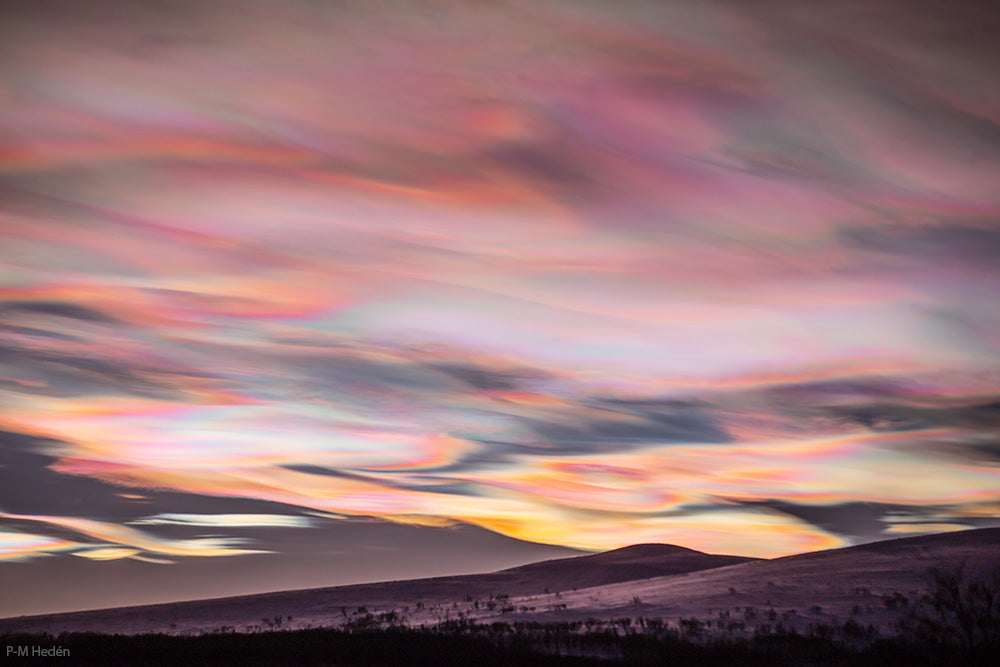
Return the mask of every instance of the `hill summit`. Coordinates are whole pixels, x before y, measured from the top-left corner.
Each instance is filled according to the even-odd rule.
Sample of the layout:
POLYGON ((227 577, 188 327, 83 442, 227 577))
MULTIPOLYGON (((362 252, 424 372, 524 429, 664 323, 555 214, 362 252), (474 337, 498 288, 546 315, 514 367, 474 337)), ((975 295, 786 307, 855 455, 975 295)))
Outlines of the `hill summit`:
POLYGON ((605 552, 590 555, 556 559, 530 564, 501 571, 502 574, 520 575, 548 582, 551 589, 577 588, 700 571, 757 560, 749 557, 710 554, 679 546, 667 544, 647 543, 633 545, 605 552))

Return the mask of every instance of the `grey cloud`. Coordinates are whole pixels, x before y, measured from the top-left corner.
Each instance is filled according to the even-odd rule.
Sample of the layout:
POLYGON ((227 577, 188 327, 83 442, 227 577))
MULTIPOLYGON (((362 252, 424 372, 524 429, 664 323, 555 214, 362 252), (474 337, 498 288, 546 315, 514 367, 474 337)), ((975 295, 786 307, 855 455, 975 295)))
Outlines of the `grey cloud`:
POLYGON ((309 464, 282 464, 278 467, 292 471, 315 475, 357 480, 370 481, 368 477, 361 475, 347 472, 333 468, 326 467, 309 464))
POLYGON ((730 437, 712 414, 712 408, 706 404, 690 401, 682 401, 666 399, 642 400, 600 399, 595 401, 585 403, 602 409, 632 415, 646 420, 649 425, 639 425, 639 430, 649 432, 661 441, 676 442, 721 443, 730 442, 730 437))
POLYGON ((374 385, 393 390, 422 391, 453 389, 455 382, 443 374, 403 359, 396 361, 377 360, 349 353, 334 353, 336 354, 307 356, 286 359, 282 362, 291 364, 307 378, 318 385, 338 389, 347 389, 354 385, 374 385))
POLYGON ((567 146, 542 145, 518 145, 495 148, 487 152, 485 156, 500 165, 519 172, 535 183, 543 183, 561 189, 584 191, 593 188, 596 183, 581 166, 581 159, 574 159, 567 146))
POLYGON ((31 327, 0 324, 0 331, 5 331, 13 334, 27 336, 35 336, 70 342, 77 342, 81 340, 79 337, 57 332, 31 327))
POLYGON ((459 363, 443 363, 432 366, 437 370, 454 377, 466 383, 475 389, 488 390, 513 390, 520 386, 522 378, 515 374, 495 371, 482 367, 459 363))
POLYGON ((801 505, 781 500, 771 500, 758 503, 740 503, 746 505, 762 505, 809 523, 823 530, 846 538, 856 543, 860 543, 885 538, 883 532, 885 525, 882 519, 887 515, 893 512, 909 513, 914 512, 923 512, 932 513, 936 508, 916 508, 906 505, 869 502, 856 502, 825 505, 801 505))
MULTIPOLYGON (((915 430, 928 427, 929 422, 914 414, 907 414, 905 410, 901 410, 893 406, 884 406, 873 405, 849 409, 844 409, 841 415, 845 421, 858 423, 874 431, 898 431, 915 430)), ((839 414, 841 410, 834 410, 834 414, 839 414)))
POLYGON ((900 536, 887 530, 892 524, 901 522, 914 525, 923 523, 934 524, 945 522, 977 527, 986 527, 1000 525, 1000 518, 985 516, 971 505, 967 508, 960 505, 913 505, 873 502, 853 502, 824 505, 812 505, 798 504, 782 500, 768 500, 763 502, 739 503, 746 506, 764 506, 807 522, 826 531, 843 537, 856 544, 900 536))
POLYGON ((849 378, 845 379, 789 383, 773 387, 764 387, 750 392, 758 393, 783 404, 816 403, 835 399, 856 398, 868 400, 895 396, 905 394, 905 381, 897 378, 849 378))
POLYGON ((612 420, 589 420, 573 423, 564 423, 534 419, 526 419, 522 422, 543 438, 545 450, 550 452, 569 453, 573 452, 584 453, 613 450, 665 442, 690 442, 719 441, 713 435, 709 441, 705 433, 699 433, 683 427, 677 428, 651 421, 638 423, 617 422, 612 420))
POLYGON ((111 324, 120 323, 120 321, 96 309, 71 303, 58 301, 19 301, 0 304, 0 314, 23 313, 38 315, 55 316, 103 324, 111 324))
POLYGON ((92 395, 128 395, 155 398, 177 398, 177 391, 162 383, 144 376, 141 370, 111 360, 27 349, 0 344, 0 367, 9 375, 41 382, 39 386, 17 386, 17 392, 62 397, 92 395))
POLYGON ((943 224, 938 226, 928 226, 916 229, 899 227, 847 227, 839 232, 840 240, 847 246, 882 254, 921 259, 928 262, 955 262, 1000 271, 1000 226, 994 224, 990 227, 977 227, 943 224))
MULTIPOLYGON (((625 450, 672 443, 720 444, 731 440, 706 407, 691 403, 667 401, 626 401, 601 398, 581 401, 580 406, 594 411, 592 415, 581 414, 572 408, 563 417, 556 413, 549 417, 511 417, 514 421, 537 436, 521 441, 481 441, 488 446, 489 455, 502 455, 533 453, 549 455, 554 454, 570 455, 625 450), (622 419, 615 419, 614 413, 623 414, 622 419)), ((482 459, 484 455, 478 452, 475 457, 482 459)))
MULTIPOLYGON (((993 468, 1000 467, 1000 438, 994 436, 987 440, 952 439, 948 438, 936 439, 915 443, 910 446, 910 452, 914 455, 921 455, 937 459, 941 459, 949 465, 956 463, 983 468, 993 468)), ((996 433, 998 429, 994 428, 990 433, 996 433)))
MULTIPOLYGON (((752 405, 765 401, 764 409, 800 424, 808 425, 811 420, 835 421, 854 427, 859 425, 874 432, 899 432, 943 428, 980 436, 1000 432, 1000 401, 985 398, 981 403, 968 405, 934 405, 918 400, 925 392, 919 385, 910 385, 904 377, 875 379, 855 379, 804 383, 748 390, 744 395, 746 403, 752 405)), ((989 447, 975 447, 957 442, 917 442, 909 443, 910 448, 960 457, 967 456, 978 463, 991 456, 989 447)))
POLYGON ((289 506, 269 501, 212 497, 169 491, 121 487, 89 477, 61 473, 49 467, 72 448, 70 444, 56 440, 10 431, 0 431, 0 509, 17 514, 83 516, 112 521, 127 521, 158 513, 289 513, 289 506), (136 498, 121 497, 122 493, 140 497, 136 498))
POLYGON ((968 458, 972 459, 978 458, 985 464, 996 466, 1000 466, 1000 438, 994 441, 987 443, 978 443, 969 446, 968 458))
POLYGON ((308 393, 350 403, 368 400, 376 395, 397 398, 413 405, 432 406, 442 397, 467 395, 470 389, 502 391, 535 387, 549 378, 546 373, 527 368, 505 368, 501 370, 462 361, 426 361, 404 350, 387 350, 387 355, 373 355, 361 350, 331 347, 327 353, 281 354, 272 358, 273 367, 267 384, 273 387, 276 375, 294 384, 294 393, 308 393))
POLYGON ((1000 403, 996 402, 975 405, 930 407, 926 406, 875 402, 856 407, 835 407, 829 409, 829 413, 849 421, 857 422, 875 431, 899 431, 938 427, 950 427, 975 431, 1000 431, 1000 403))
MULTIPOLYGON (((281 468, 308 474, 356 480, 378 484, 388 488, 403 490, 464 496, 471 496, 478 495, 477 483, 453 480, 447 477, 440 477, 422 474, 421 475, 392 477, 380 476, 376 478, 343 470, 307 464, 281 464, 281 468)), ((440 467, 440 471, 448 468, 459 469, 466 466, 460 465, 453 465, 440 467)))

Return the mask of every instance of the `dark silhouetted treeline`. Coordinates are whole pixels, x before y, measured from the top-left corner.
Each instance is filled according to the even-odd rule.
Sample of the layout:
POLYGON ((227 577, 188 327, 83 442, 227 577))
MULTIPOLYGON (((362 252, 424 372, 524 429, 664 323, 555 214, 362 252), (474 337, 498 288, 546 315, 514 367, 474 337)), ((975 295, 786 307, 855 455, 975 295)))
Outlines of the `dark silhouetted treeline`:
MULTIPOLYGON (((69 650, 70 658, 45 657, 20 659, 20 663, 52 665, 62 659, 67 664, 112 665, 378 665, 470 665, 474 667, 506 666, 675 665, 713 666, 832 665, 993 665, 1000 646, 990 645, 957 656, 953 645, 896 638, 877 639, 861 646, 825 637, 792 634, 760 636, 747 639, 694 640, 672 633, 620 633, 610 630, 570 632, 564 627, 541 624, 498 624, 470 626, 418 629, 398 627, 370 630, 322 629, 249 633, 218 633, 195 636, 148 635, 108 635, 92 633, 68 633, 60 635, 16 635, 3 637, 0 653, 9 645, 59 647, 69 650)), ((17 663, 18 659, 7 657, 6 662, 17 663)))
MULTIPOLYGON (((784 623, 773 608, 749 635, 744 621, 734 621, 726 611, 713 624, 696 618, 683 618, 672 625, 659 618, 588 619, 584 621, 542 622, 528 620, 482 623, 465 617, 442 621, 431 627, 409 627, 397 611, 372 612, 362 606, 339 628, 281 630, 292 617, 272 616, 240 633, 225 625, 215 632, 191 636, 162 634, 120 635, 69 632, 59 635, 10 635, 0 638, 0 653, 7 661, 51 665, 56 661, 88 665, 329 665, 334 666, 467 665, 473 667, 511 666, 672 665, 772 667, 783 665, 864 665, 893 666, 980 665, 994 667, 1000 654, 1000 571, 975 571, 964 564, 953 570, 931 570, 928 592, 914 601, 897 592, 882 598, 887 609, 897 613, 893 634, 884 637, 875 625, 863 625, 852 617, 843 623, 810 623, 803 633, 784 623), (68 651, 68 657, 17 657, 18 646, 68 651)), ((744 618, 758 617, 752 608, 744 609, 744 618)))

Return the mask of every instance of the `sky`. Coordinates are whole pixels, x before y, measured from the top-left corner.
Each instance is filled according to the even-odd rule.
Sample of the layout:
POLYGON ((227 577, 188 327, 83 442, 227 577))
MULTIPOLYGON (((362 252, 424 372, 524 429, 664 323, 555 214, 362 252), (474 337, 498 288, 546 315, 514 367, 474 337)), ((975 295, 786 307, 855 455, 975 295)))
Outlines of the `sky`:
POLYGON ((909 535, 1000 525, 1000 303, 1000 21, 988 2, 727 0, 241 1, 23 0, 0 4, 0 576, 17 584, 1 610, 11 614, 484 570, 561 555, 660 541, 710 552, 772 557, 909 535))

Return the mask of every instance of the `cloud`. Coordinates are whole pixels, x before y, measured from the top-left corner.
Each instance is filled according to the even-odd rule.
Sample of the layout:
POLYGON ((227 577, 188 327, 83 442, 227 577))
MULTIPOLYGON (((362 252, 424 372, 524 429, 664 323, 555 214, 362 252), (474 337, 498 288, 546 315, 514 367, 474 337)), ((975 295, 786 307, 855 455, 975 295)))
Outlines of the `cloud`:
POLYGON ((524 418, 519 421, 539 436, 538 445, 528 447, 549 453, 561 452, 567 454, 610 451, 631 448, 638 448, 665 443, 719 443, 728 441, 728 437, 722 429, 701 416, 677 411, 672 415, 665 411, 660 413, 637 415, 632 418, 601 417, 596 415, 589 417, 582 410, 577 414, 569 410, 565 421, 544 421, 540 419, 524 418))
POLYGON ((821 505, 801 504, 778 500, 767 500, 754 503, 793 516, 832 534, 840 536, 852 543, 874 541, 884 536, 885 524, 889 515, 909 512, 921 516, 933 516, 940 508, 935 506, 925 507, 920 506, 862 501, 821 505))
POLYGON ((134 558, 140 554, 139 550, 121 547, 96 547, 96 548, 74 551, 73 555, 93 560, 103 561, 108 560, 116 560, 126 558, 134 558))
MULTIPOLYGON (((230 546, 243 540, 225 538, 166 539, 118 524, 82 518, 36 515, 23 515, 0 512, 0 520, 35 522, 68 530, 102 542, 119 545, 151 553, 178 556, 222 556, 264 553, 260 550, 244 549, 230 546)), ((133 550, 126 549, 120 553, 133 550)))
POLYGON ((947 523, 897 523, 888 525, 884 531, 889 534, 902 534, 906 535, 921 534, 931 534, 966 530, 971 527, 963 524, 947 523))
POLYGON ((228 527, 308 527, 313 524, 307 517, 283 515, 249 514, 221 514, 217 515, 201 514, 165 513, 130 521, 134 525, 172 525, 228 527))
MULTIPOLYGON (((8 549, 10 558, 27 559, 51 553, 87 551, 102 554, 122 553, 120 549, 131 549, 138 554, 144 551, 128 537, 130 546, 110 547, 94 546, 93 539, 111 541, 111 533, 77 530, 78 526, 45 520, 37 517, 66 517, 81 510, 109 525, 135 524, 189 526, 211 526, 237 534, 229 537, 236 542, 247 539, 243 529, 263 526, 308 528, 312 524, 309 519, 293 514, 276 514, 276 504, 249 499, 217 498, 173 492, 161 489, 135 489, 107 483, 93 477, 64 474, 53 469, 60 453, 73 446, 68 442, 41 438, 9 431, 0 433, 0 507, 10 514, 1 519, 2 529, 10 532, 8 549)), ((157 540, 156 536, 146 534, 141 540, 157 540)), ((200 552, 194 551, 189 556, 198 556, 200 552)))
POLYGON ((967 269, 972 268, 993 274, 995 267, 993 260, 1000 251, 1000 229, 996 220, 982 220, 979 226, 967 225, 960 221, 950 224, 940 224, 936 226, 895 226, 844 228, 840 233, 844 242, 864 250, 886 255, 914 259, 925 265, 929 263, 948 266, 953 265, 967 269))
POLYGON ((30 327, 16 326, 4 324, 0 324, 0 329, 16 335, 31 336, 39 336, 47 338, 51 338, 68 342, 77 342, 80 340, 78 337, 54 331, 50 331, 38 328, 30 327))
POLYGON ((45 535, 5 529, 0 529, 0 561, 20 561, 63 551, 70 551, 79 547, 78 543, 45 535))
POLYGON ((135 368, 128 363, 117 360, 55 351, 44 351, 12 346, 0 346, 0 367, 6 376, 17 378, 19 393, 35 393, 43 395, 67 397, 73 396, 106 395, 157 397, 177 396, 172 387, 157 377, 154 369, 135 368))
POLYGON ((497 371, 487 368, 460 363, 440 363, 433 366, 438 370, 461 380, 475 389, 484 390, 494 390, 509 391, 517 388, 526 381, 530 382, 533 378, 530 375, 526 377, 515 372, 497 371))
POLYGON ((118 323, 115 319, 97 310, 76 304, 53 301, 14 301, 0 304, 0 313, 7 315, 25 313, 29 315, 52 316, 105 324, 113 324, 118 323))
POLYGON ((0 426, 16 433, 0 441, 0 505, 55 540, 90 540, 90 556, 238 552, 237 543, 169 542, 153 529, 187 534, 210 524, 235 541, 270 521, 297 523, 299 509, 389 520, 466 522, 522 538, 598 548, 654 539, 728 550, 754 548, 741 532, 759 526, 775 553, 876 535, 876 510, 988 507, 999 490, 993 434, 1000 379, 996 269, 1000 141, 990 60, 997 48, 968 27, 993 25, 969 6, 946 10, 921 1, 901 14, 895 4, 517 2, 498 6, 290 2, 242 10, 184 2, 165 13, 137 3, 107 2, 98 22, 72 3, 21 3, 4 25, 5 100, 0 115, 12 138, 0 161, 7 208, 0 257, 11 278, 0 291, 0 426))

